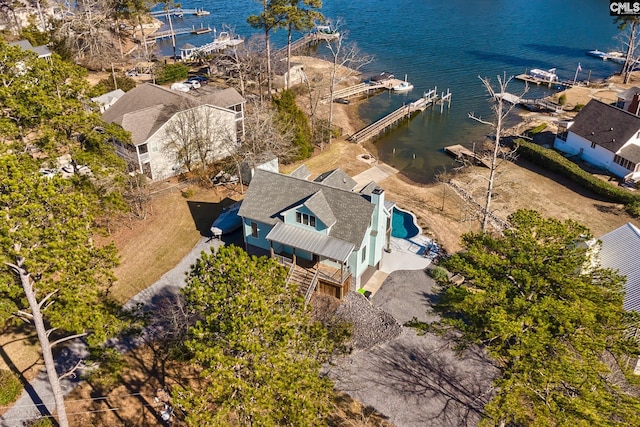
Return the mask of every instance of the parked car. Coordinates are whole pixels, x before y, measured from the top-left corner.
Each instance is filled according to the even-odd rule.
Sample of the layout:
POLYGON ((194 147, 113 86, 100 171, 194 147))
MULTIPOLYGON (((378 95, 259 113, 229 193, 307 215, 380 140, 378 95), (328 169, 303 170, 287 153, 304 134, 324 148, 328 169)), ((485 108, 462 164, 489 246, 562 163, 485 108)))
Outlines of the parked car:
POLYGON ((188 79, 188 81, 196 81, 200 83, 201 84, 207 84, 208 82, 208 78, 204 76, 197 75, 195 76, 190 76, 188 79))
POLYGON ((190 88, 191 89, 199 89, 201 86, 200 82, 199 82, 195 80, 188 80, 183 84, 190 88))
POLYGON ((138 73, 136 69, 130 69, 125 73, 127 77, 133 77, 138 76, 138 73))
POLYGON ((350 100, 349 100, 345 98, 335 98, 334 101, 336 103, 348 105, 346 104, 350 104, 350 100))
POLYGON ((189 92, 190 88, 191 87, 183 83, 174 83, 171 85, 171 89, 174 90, 184 92, 189 92))

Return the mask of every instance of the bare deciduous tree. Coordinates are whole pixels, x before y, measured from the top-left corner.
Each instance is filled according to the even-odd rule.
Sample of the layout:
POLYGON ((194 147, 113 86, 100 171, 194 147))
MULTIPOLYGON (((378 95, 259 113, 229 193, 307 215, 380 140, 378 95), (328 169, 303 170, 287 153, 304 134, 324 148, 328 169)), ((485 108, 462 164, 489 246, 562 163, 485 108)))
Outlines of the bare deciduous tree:
MULTIPOLYGON (((491 126, 495 133, 494 140, 494 144, 489 166, 490 170, 486 194, 484 209, 482 216, 482 221, 481 230, 486 233, 489 220, 491 216, 491 204, 497 167, 502 163, 499 158, 504 120, 516 104, 509 104, 505 105, 505 101, 502 95, 507 93, 507 88, 514 76, 507 78, 505 73, 501 76, 497 75, 498 91, 492 86, 489 78, 485 78, 479 77, 487 92, 492 103, 492 110, 494 114, 494 122, 487 121, 475 116, 473 113, 468 113, 470 118, 484 124, 491 126)), ((519 97, 523 96, 528 91, 528 87, 527 86, 519 97)))
MULTIPOLYGON (((342 28, 342 21, 338 19, 335 28, 339 35, 336 39, 326 41, 326 46, 330 54, 333 65, 329 85, 329 103, 330 101, 328 124, 331 131, 333 124, 333 99, 336 86, 345 79, 358 73, 362 67, 372 62, 374 58, 372 55, 368 55, 361 52, 355 43, 347 43, 347 32, 342 28), (340 73, 337 72, 340 67, 340 73)), ((332 132, 329 132, 329 138, 328 142, 331 143, 332 132)))
POLYGON ((191 172, 199 170, 207 173, 214 162, 230 155, 237 150, 237 136, 235 120, 235 115, 230 115, 227 109, 209 105, 201 105, 190 108, 183 108, 169 120, 166 127, 163 150, 172 160, 176 164, 191 172))
POLYGON ((250 104, 247 110, 247 115, 245 119, 246 135, 237 152, 243 161, 247 161, 254 166, 265 159, 265 156, 277 156, 281 161, 286 162, 292 159, 296 153, 296 148, 293 144, 293 127, 282 123, 278 123, 275 109, 267 102, 263 101, 250 104))

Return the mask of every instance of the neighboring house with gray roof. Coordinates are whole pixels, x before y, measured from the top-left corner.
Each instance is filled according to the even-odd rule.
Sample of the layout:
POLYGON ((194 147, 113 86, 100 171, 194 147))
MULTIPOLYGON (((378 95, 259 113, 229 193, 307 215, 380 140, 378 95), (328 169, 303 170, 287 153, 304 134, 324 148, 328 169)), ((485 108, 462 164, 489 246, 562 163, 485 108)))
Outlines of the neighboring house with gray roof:
POLYGON ((619 274, 625 276, 626 280, 624 285, 625 295, 623 306, 625 310, 640 312, 640 229, 631 223, 628 223, 604 235, 598 239, 590 242, 588 246, 597 247, 596 242, 600 242, 599 251, 595 252, 600 266, 606 268, 617 270, 619 274))
POLYGON ((259 248, 269 251, 272 256, 280 255, 291 259, 293 264, 306 265, 310 276, 317 275, 317 291, 341 298, 348 290, 362 287, 367 278, 377 269, 389 240, 391 231, 391 211, 385 201, 385 192, 374 183, 366 187, 370 190, 367 194, 351 191, 354 185, 349 188, 332 185, 326 180, 328 176, 340 177, 339 183, 343 183, 343 171, 320 175, 325 179, 311 181, 292 175, 287 175, 257 169, 238 213, 243 219, 244 240, 248 250, 259 248))
MULTIPOLYGON (((232 154, 237 147, 237 141, 244 136, 244 98, 233 88, 221 89, 205 86, 189 93, 174 91, 164 87, 149 83, 145 83, 124 94, 109 108, 103 113, 103 120, 108 123, 117 123, 132 134, 132 144, 115 143, 119 155, 131 165, 133 170, 144 173, 153 180, 165 179, 185 171, 188 166, 186 159, 178 156, 179 145, 187 145, 197 134, 199 138, 206 138, 210 145, 206 161, 215 160, 232 154)), ((188 159, 189 162, 203 161, 195 155, 188 159)))
MULTIPOLYGON (((595 166, 608 171, 614 175, 627 180, 635 181, 640 180, 640 116, 597 100, 593 99, 577 114, 573 121, 560 126, 554 142, 554 148, 564 153, 578 156, 585 161, 595 166)), ((633 103, 628 108, 636 110, 633 103)))
POLYGON ((119 98, 121 98, 126 93, 121 89, 117 89, 96 97, 90 99, 98 105, 102 114, 109 108, 117 102, 119 98))
POLYGON ((10 43, 11 46, 19 46, 24 50, 33 52, 37 54, 39 58, 50 58, 52 54, 48 47, 43 45, 41 46, 32 46, 30 42, 26 40, 22 40, 10 43))

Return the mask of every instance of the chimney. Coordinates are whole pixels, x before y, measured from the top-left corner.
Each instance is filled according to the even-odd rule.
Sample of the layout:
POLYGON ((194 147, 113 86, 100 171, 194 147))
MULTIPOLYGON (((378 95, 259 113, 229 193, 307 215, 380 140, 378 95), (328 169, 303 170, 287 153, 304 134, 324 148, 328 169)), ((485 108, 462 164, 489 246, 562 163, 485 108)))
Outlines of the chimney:
POLYGON ((640 96, 637 92, 636 94, 634 94, 632 99, 627 109, 627 111, 635 115, 639 115, 640 111, 640 96))

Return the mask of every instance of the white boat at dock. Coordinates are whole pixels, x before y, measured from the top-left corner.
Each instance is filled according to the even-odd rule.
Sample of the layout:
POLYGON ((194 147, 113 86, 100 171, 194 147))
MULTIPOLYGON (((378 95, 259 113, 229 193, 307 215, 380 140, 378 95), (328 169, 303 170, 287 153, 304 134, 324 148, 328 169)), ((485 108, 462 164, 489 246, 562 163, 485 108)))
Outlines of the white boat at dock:
POLYGON ((557 82, 558 78, 556 74, 556 68, 552 68, 548 70, 536 69, 531 69, 528 74, 533 78, 541 81, 550 83, 557 82))
POLYGON ((597 49, 589 51, 586 54, 593 57, 605 60, 607 59, 607 54, 604 52, 597 49))
POLYGON ((585 53, 589 56, 604 60, 608 60, 617 63, 621 64, 625 62, 625 55, 623 52, 615 51, 604 52, 596 49, 585 53))
POLYGON ((396 85, 392 87, 392 90, 398 92, 406 92, 411 90, 415 87, 411 83, 407 81, 407 77, 405 74, 405 80, 396 85))

